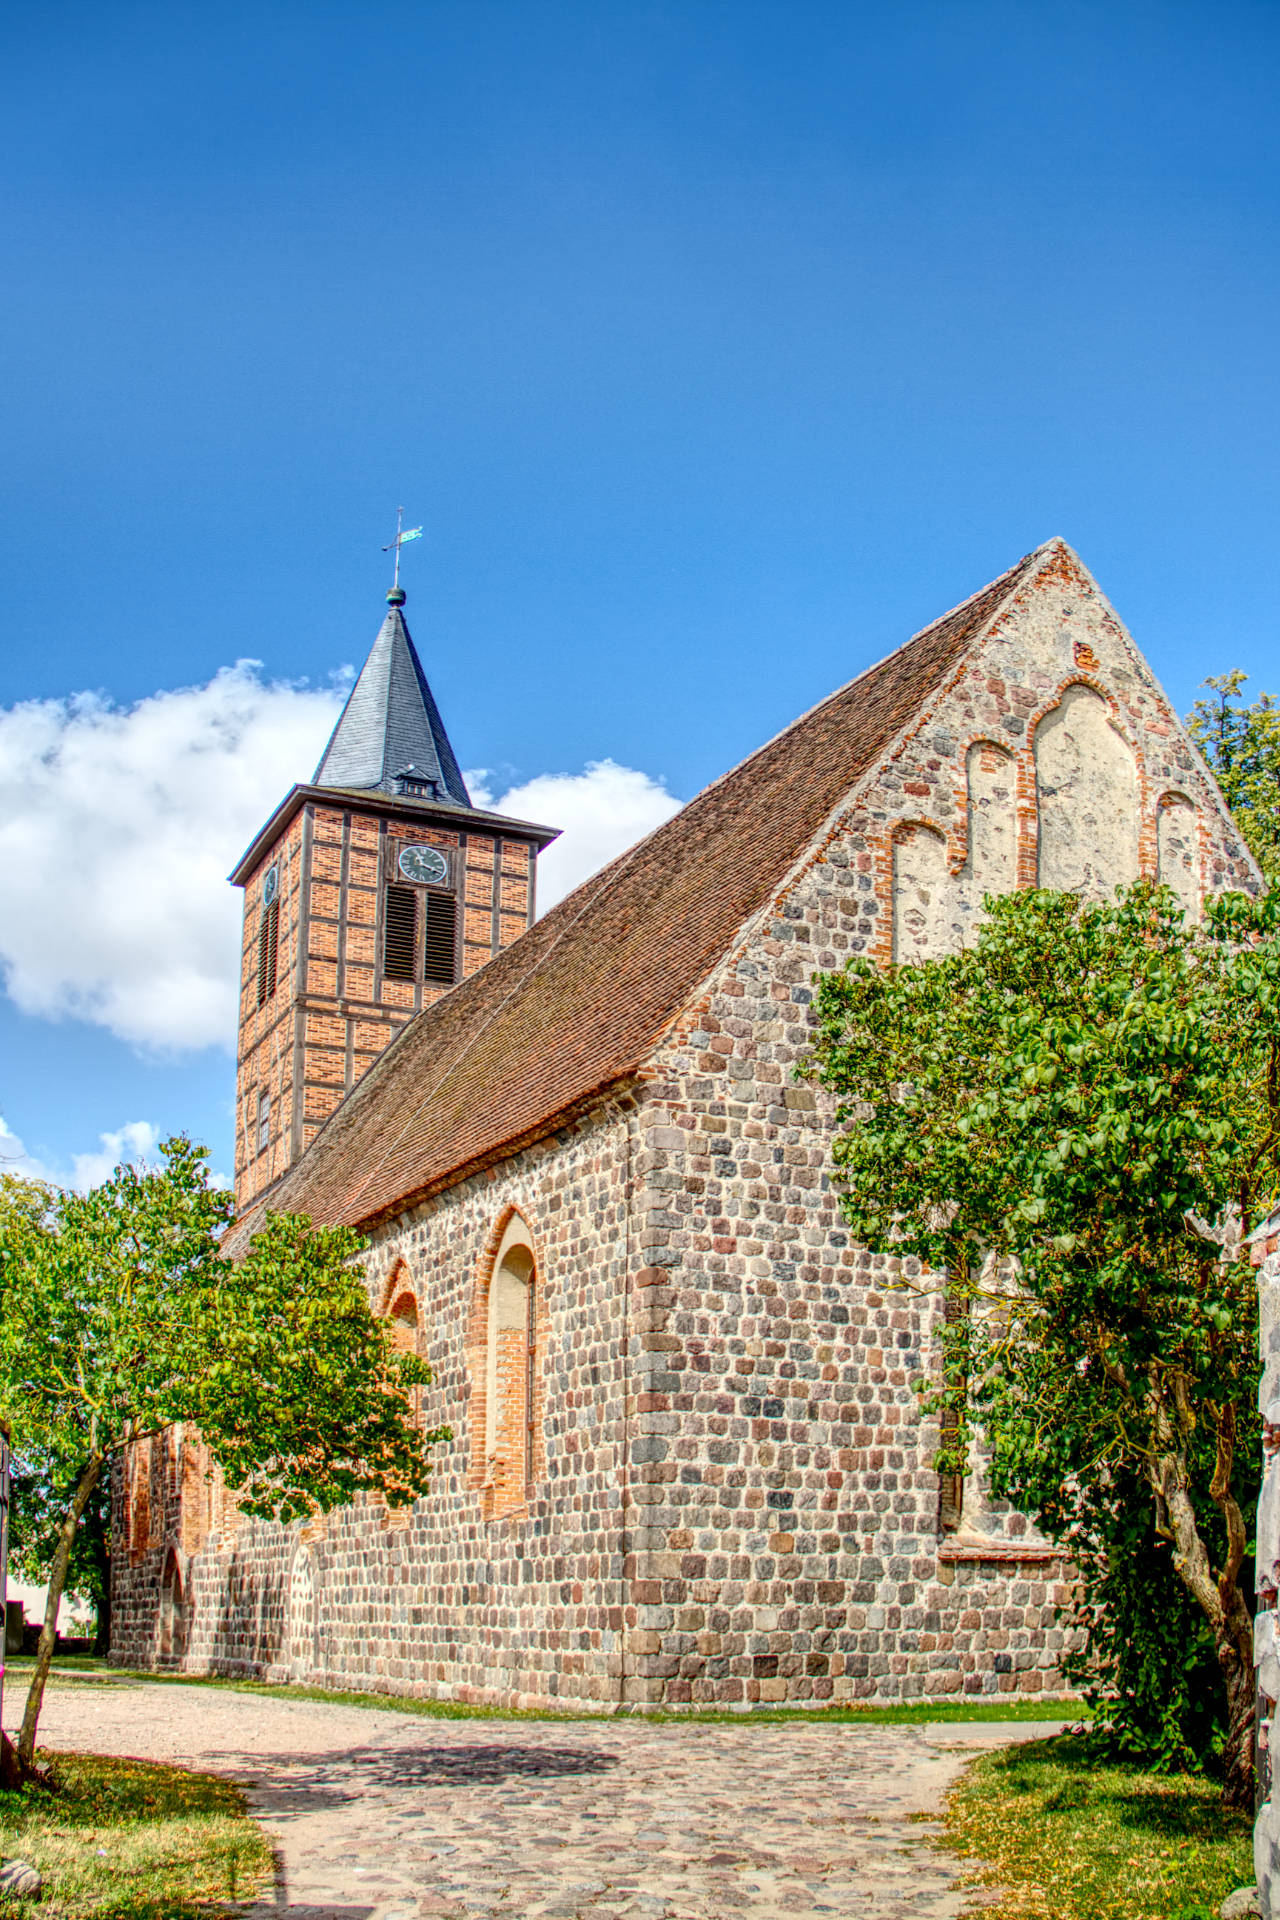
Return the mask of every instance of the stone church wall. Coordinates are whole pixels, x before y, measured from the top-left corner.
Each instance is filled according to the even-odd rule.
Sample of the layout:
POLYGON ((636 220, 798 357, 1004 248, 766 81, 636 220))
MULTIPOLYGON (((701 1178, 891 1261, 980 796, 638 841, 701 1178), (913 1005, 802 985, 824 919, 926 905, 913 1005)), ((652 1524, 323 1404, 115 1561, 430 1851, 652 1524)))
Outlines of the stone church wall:
POLYGON ((628 1640, 628 1697, 647 1703, 810 1701, 1055 1688, 1064 1637, 1055 1610, 1069 1595, 1068 1568, 1023 1516, 986 1499, 979 1465, 967 1483, 958 1526, 944 1532, 934 1428, 919 1415, 915 1385, 938 1360, 933 1334, 943 1297, 918 1270, 851 1244, 828 1181, 829 1103, 793 1076, 809 1041, 813 975, 857 955, 902 962, 948 951, 974 936, 984 893, 1043 883, 1103 898, 1144 871, 1168 881, 1194 911, 1204 889, 1252 883, 1248 858, 1155 684, 1096 591, 1067 565, 1028 608, 1016 608, 842 813, 676 1031, 655 1066, 636 1201, 647 1263, 637 1276, 640 1386, 637 1402, 635 1627, 628 1640))
POLYGON ((437 1372, 422 1419, 454 1426, 430 1494, 403 1517, 367 1500, 313 1525, 284 1529, 241 1520, 214 1486, 196 1495, 189 1465, 150 1475, 145 1529, 120 1516, 130 1547, 116 1571, 116 1658, 503 1703, 742 1705, 1055 1688, 1068 1569, 1022 1516, 985 1501, 979 1475, 948 1526, 914 1385, 936 1361, 937 1283, 851 1243, 826 1174, 831 1121, 823 1095, 794 1077, 811 1035, 812 974, 860 953, 879 962, 924 958, 973 939, 986 893, 1045 883, 1101 894, 1140 871, 1167 879, 1195 912, 1205 890, 1253 883, 1250 863, 1173 714, 1100 596, 1064 555, 848 799, 661 1045, 637 1084, 537 1146, 471 1178, 377 1233, 368 1261, 373 1300, 385 1312, 412 1287, 420 1347, 437 1372), (534 1274, 532 1492, 524 1503, 493 1439, 520 1390, 518 1263, 491 1336, 488 1291, 518 1221, 534 1274))
MULTIPOLYGON (((607 1706, 620 1698, 626 1586, 623 1528, 629 1165, 636 1151, 634 1114, 623 1099, 488 1173, 479 1174, 375 1236, 368 1260, 372 1299, 383 1311, 411 1285, 418 1303, 421 1351, 435 1370, 420 1411, 424 1426, 451 1424, 454 1439, 436 1450, 432 1490, 405 1515, 370 1497, 316 1522, 285 1528, 244 1518, 211 1486, 206 1536, 178 1555, 186 1618, 167 1654, 193 1672, 257 1673, 273 1679, 510 1703, 541 1701, 607 1706), (530 1500, 492 1518, 474 1424, 483 1424, 486 1301, 495 1251, 515 1208, 526 1223, 537 1261, 540 1459, 530 1500)), ((116 1572, 113 1659, 143 1666, 161 1657, 157 1600, 180 1508, 158 1491, 146 1533, 116 1572)), ((122 1488, 118 1539, 128 1535, 122 1488)))

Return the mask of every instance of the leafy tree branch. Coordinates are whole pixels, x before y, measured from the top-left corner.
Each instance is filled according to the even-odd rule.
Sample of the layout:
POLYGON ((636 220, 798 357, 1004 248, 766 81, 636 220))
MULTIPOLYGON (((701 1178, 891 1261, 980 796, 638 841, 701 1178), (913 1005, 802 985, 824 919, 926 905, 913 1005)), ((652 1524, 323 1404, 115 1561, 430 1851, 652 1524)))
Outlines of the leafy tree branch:
POLYGON ((17 1752, 20 1774, 32 1774, 39 1713, 53 1652, 58 1608, 83 1538, 101 1509, 109 1463, 131 1446, 180 1422, 197 1427, 243 1511, 286 1523, 343 1504, 361 1489, 377 1489, 393 1507, 410 1502, 428 1489, 431 1447, 451 1436, 444 1427, 422 1434, 414 1418, 413 1391, 431 1378, 424 1362, 395 1351, 388 1327, 372 1314, 359 1260, 364 1244, 347 1228, 316 1227, 302 1216, 269 1216, 239 1262, 224 1257, 220 1244, 231 1219, 231 1198, 210 1184, 206 1151, 180 1136, 163 1143, 158 1167, 123 1166, 86 1195, 6 1176, 0 1183, 0 1417, 8 1422, 21 1475, 33 1497, 22 1545, 29 1566, 47 1554, 48 1602, 17 1752))
POLYGON ((1258 902, 1237 894, 1208 902, 1203 926, 1187 925, 1173 894, 1142 883, 1110 905, 1086 905, 1074 896, 1031 891, 988 902, 975 946, 958 955, 880 974, 862 960, 819 980, 813 1072, 840 1097, 834 1172, 851 1229, 874 1250, 919 1259, 948 1283, 940 1365, 928 1402, 942 1421, 941 1470, 962 1471, 975 1424, 986 1434, 992 1489, 1025 1509, 1113 1594, 1121 1558, 1137 1537, 1117 1499, 1144 1485, 1156 1539, 1169 1541, 1171 1570, 1205 1622, 1225 1694, 1227 1794, 1238 1802, 1248 1796, 1253 1689, 1250 1610, 1242 1590, 1256 1426, 1256 1309, 1252 1271, 1239 1256, 1239 1229, 1270 1203, 1280 1182, 1280 893, 1258 902), (1017 1276, 994 1309, 973 1310, 1001 1275, 1017 1276))

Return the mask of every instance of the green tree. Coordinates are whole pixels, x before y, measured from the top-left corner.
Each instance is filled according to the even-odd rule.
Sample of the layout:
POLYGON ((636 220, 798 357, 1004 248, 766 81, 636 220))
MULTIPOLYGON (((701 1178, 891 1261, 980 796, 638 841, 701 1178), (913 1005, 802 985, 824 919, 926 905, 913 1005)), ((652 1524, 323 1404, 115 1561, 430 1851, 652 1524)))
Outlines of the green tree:
POLYGON ((84 1516, 113 1458, 129 1445, 181 1421, 196 1424, 245 1512, 286 1522, 345 1503, 360 1489, 377 1489, 392 1507, 407 1504, 428 1487, 430 1446, 449 1436, 445 1428, 424 1435, 415 1427, 411 1389, 431 1378, 422 1361, 395 1353, 387 1326, 373 1317, 357 1259, 363 1244, 349 1229, 313 1227, 303 1216, 269 1216, 238 1261, 225 1257, 219 1244, 231 1217, 231 1198, 210 1184, 206 1151, 179 1136, 162 1144, 161 1166, 119 1166, 108 1181, 84 1195, 10 1177, 0 1183, 0 1417, 9 1423, 16 1452, 74 1464, 48 1567, 48 1604, 18 1746, 17 1765, 24 1777, 33 1769, 36 1730, 53 1648, 58 1604, 84 1516))
POLYGON ((1255 1477, 1256 1305, 1252 1273, 1233 1239, 1274 1195, 1280 1175, 1280 900, 1225 896, 1208 903, 1203 927, 1188 927, 1172 894, 1141 883, 1112 905, 1084 905, 1075 896, 1031 891, 992 901, 974 946, 961 954, 881 974, 863 960, 819 979, 813 1072, 841 1098, 833 1163, 851 1228, 873 1249, 918 1257, 945 1277, 950 1301, 931 1407, 942 1416, 944 1469, 963 1469, 975 1419, 987 1437, 992 1485, 1075 1551, 1079 1565, 1132 1584, 1123 1530, 1106 1519, 1124 1511, 1124 1488, 1140 1485, 1177 1577, 1207 1623, 1225 1695, 1227 1797, 1242 1805, 1250 1793, 1253 1694, 1251 1612, 1241 1581, 1247 1546, 1247 1493, 1255 1477))
POLYGON ((1252 853, 1272 885, 1280 883, 1280 704, 1266 691, 1252 704, 1245 704, 1240 690, 1249 676, 1239 670, 1208 678, 1203 684, 1210 697, 1196 701, 1186 725, 1210 767, 1252 853))

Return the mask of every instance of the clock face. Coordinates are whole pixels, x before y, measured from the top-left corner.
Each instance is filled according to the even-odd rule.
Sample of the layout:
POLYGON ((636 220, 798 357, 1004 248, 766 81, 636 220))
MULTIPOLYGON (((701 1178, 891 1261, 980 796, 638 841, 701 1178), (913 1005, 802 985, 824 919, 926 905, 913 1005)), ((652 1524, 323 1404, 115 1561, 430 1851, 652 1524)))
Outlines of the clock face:
POLYGON ((403 847, 399 855, 399 870, 404 877, 415 882, 438 885, 443 884, 448 876, 448 863, 444 854, 437 848, 424 845, 403 847))
POLYGON ((270 907, 276 896, 278 890, 279 878, 278 865, 274 865, 268 870, 263 883, 263 907, 270 907))

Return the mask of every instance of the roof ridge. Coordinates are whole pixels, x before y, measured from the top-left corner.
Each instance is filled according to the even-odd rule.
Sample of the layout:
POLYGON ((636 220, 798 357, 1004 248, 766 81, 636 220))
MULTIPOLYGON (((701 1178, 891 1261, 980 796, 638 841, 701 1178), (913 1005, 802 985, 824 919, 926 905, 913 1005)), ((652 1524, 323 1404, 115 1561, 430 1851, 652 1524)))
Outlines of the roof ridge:
MULTIPOLYGON (((769 751, 789 734, 810 721, 826 707, 851 693, 860 683, 879 671, 908 649, 963 613, 975 603, 1018 574, 1060 542, 1056 538, 1025 554, 1020 560, 973 593, 915 632, 911 636, 818 701, 697 792, 684 806, 689 806, 743 771, 753 760, 769 751)), ((1001 601, 973 637, 975 641, 1000 611, 1001 601)), ((670 821, 662 823, 651 832, 660 833, 670 821)))
POLYGON ((285 1183, 281 1201, 324 1218, 369 1222, 415 1202, 519 1141, 533 1140, 584 1099, 635 1071, 707 977, 891 743, 903 734, 1052 550, 1053 542, 1032 552, 802 715, 693 797, 680 812, 579 885, 515 943, 406 1025, 325 1124, 285 1183))

